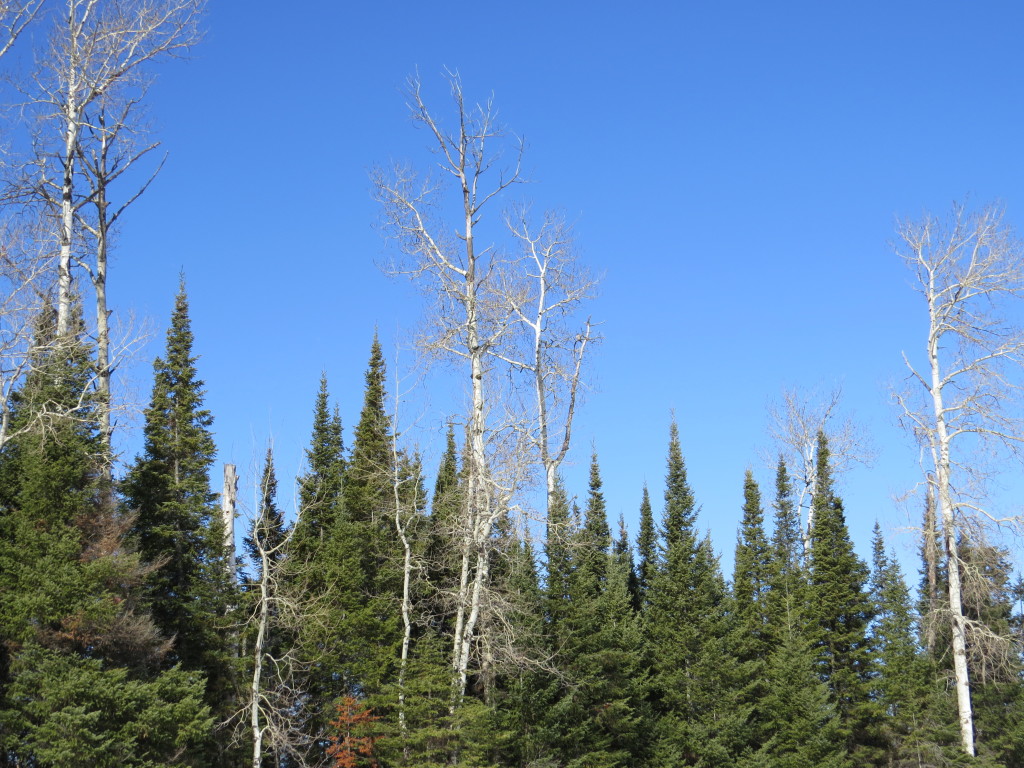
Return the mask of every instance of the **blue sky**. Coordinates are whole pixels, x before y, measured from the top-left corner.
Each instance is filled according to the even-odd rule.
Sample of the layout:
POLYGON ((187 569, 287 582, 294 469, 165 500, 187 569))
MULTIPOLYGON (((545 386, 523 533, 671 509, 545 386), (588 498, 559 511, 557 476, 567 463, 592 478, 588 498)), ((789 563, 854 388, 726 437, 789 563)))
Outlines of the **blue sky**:
MULTIPOLYGON (((402 348, 421 316, 422 302, 410 285, 384 276, 377 265, 390 255, 380 233, 367 172, 397 159, 428 167, 427 137, 408 120, 402 83, 418 70, 435 111, 450 116, 444 68, 460 72, 469 101, 493 97, 505 126, 525 138, 528 185, 517 192, 539 209, 558 208, 575 223, 582 258, 604 281, 591 313, 604 324, 567 474, 570 490, 582 495, 591 444, 600 454, 610 515, 624 514, 633 527, 645 481, 659 510, 670 416, 675 413, 701 517, 728 566, 739 520, 743 472, 751 466, 769 497, 772 475, 759 456, 767 448, 765 404, 787 387, 843 387, 845 408, 872 437, 879 454, 873 468, 852 472, 842 484, 851 530, 863 556, 876 517, 900 550, 913 548, 905 512, 891 499, 917 481, 916 449, 897 426, 887 389, 903 377, 900 353, 922 347, 926 316, 891 245, 896 219, 948 211, 953 200, 1002 201, 1012 225, 1024 222, 1021 128, 1024 85, 1020 47, 1024 9, 1014 2, 786 3, 522 3, 457 6, 404 2, 352 3, 247 1, 210 3, 206 38, 189 61, 162 64, 148 103, 169 159, 161 176, 125 218, 109 278, 112 304, 151 318, 157 329, 140 365, 126 370, 144 400, 150 386, 148 360, 159 353, 180 270, 187 274, 197 346, 221 459, 241 465, 244 503, 252 498, 250 471, 273 436, 285 506, 308 439, 318 376, 326 370, 349 435, 359 413, 366 360, 375 326, 393 367, 413 360, 402 348)), ((423 380, 408 438, 426 451, 431 483, 452 381, 440 371, 423 380)), ((136 432, 125 434, 127 458, 138 448, 136 432)), ((484 225, 500 230, 496 208, 484 225)))

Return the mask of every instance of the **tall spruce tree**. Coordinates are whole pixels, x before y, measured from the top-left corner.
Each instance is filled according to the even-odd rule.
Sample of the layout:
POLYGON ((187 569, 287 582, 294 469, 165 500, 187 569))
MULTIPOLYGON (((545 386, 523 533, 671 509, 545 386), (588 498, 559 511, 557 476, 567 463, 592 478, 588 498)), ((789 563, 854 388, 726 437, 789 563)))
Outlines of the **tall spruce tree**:
POLYGON ((282 546, 287 535, 287 527, 282 510, 277 506, 277 493, 278 485, 274 463, 272 446, 268 446, 261 475, 259 487, 259 506, 257 512, 243 541, 246 553, 254 567, 259 571, 261 558, 259 552, 260 547, 267 551, 269 559, 275 564, 279 564, 284 558, 284 551, 282 546))
MULTIPOLYGON (((234 655, 229 629, 235 621, 229 614, 231 605, 239 605, 228 563, 233 554, 225 551, 223 530, 208 476, 215 457, 211 413, 203 407, 203 382, 198 378, 187 296, 183 279, 176 296, 166 340, 165 354, 154 361, 154 381, 150 404, 144 412, 144 446, 121 486, 127 508, 136 516, 133 534, 145 561, 158 564, 146 582, 146 591, 156 625, 174 642, 167 664, 180 663, 185 670, 205 672, 208 681, 206 697, 217 717, 227 717, 235 707, 234 655)), ((230 759, 223 753, 209 758, 212 763, 230 759)))
POLYGON ((757 750, 767 738, 767 727, 771 718, 765 709, 766 681, 766 662, 773 646, 769 623, 770 619, 768 600, 770 569, 769 547, 764 529, 760 490, 749 468, 744 476, 742 519, 735 552, 733 586, 733 608, 731 615, 732 644, 739 666, 737 670, 742 687, 737 693, 740 701, 751 709, 750 732, 750 749, 757 750))
POLYGON ((108 490, 100 484, 103 455, 91 386, 90 350, 82 342, 80 314, 75 313, 71 334, 58 338, 53 311, 47 311, 37 324, 31 372, 14 398, 13 437, 0 452, 0 765, 124 765, 191 764, 208 737, 212 719, 202 701, 203 679, 178 668, 159 669, 168 647, 142 602, 139 585, 149 570, 126 540, 129 520, 111 505, 108 490))
POLYGON ((306 470, 299 480, 299 509, 283 567, 284 583, 290 594, 302 595, 310 617, 299 628, 295 641, 302 669, 302 705, 295 714, 296 726, 312 744, 308 758, 313 762, 322 759, 330 722, 335 716, 334 703, 350 691, 352 681, 351 660, 356 654, 352 647, 360 641, 356 637, 340 637, 335 628, 340 625, 357 630, 360 626, 359 599, 365 584, 359 552, 353 547, 334 548, 345 537, 336 535, 336 529, 345 527, 342 498, 343 477, 346 464, 341 420, 336 408, 332 411, 326 374, 321 374, 314 406, 310 444, 305 452, 306 470))
MULTIPOLYGON (((375 332, 372 342, 365 378, 364 398, 359 420, 355 428, 351 456, 346 469, 342 496, 343 502, 342 524, 335 526, 332 547, 337 551, 356 548, 361 556, 361 568, 364 581, 361 591, 366 619, 372 622, 372 635, 375 639, 374 647, 365 649, 358 683, 367 694, 379 691, 398 658, 399 615, 395 601, 402 591, 402 555, 394 524, 394 482, 401 467, 396 467, 392 421, 387 411, 386 368, 379 340, 375 332)), ((421 490, 417 499, 425 504, 426 496, 421 490)))
POLYGON ((570 598, 572 574, 575 566, 573 547, 576 531, 575 524, 562 478, 558 474, 548 505, 548 514, 544 547, 546 577, 544 591, 545 612, 548 625, 548 633, 557 647, 562 641, 566 630, 564 626, 570 598))
POLYGON ((663 521, 663 554, 650 586, 650 604, 643 621, 652 663, 650 691, 653 714, 658 718, 652 755, 656 764, 723 766, 733 763, 748 736, 744 725, 748 714, 738 706, 732 691, 734 681, 729 679, 736 666, 726 636, 727 598, 725 584, 709 540, 697 538, 695 527, 697 509, 684 464, 676 422, 671 423, 663 521))
POLYGON ((638 611, 644 610, 649 602, 649 596, 650 586, 658 565, 658 548, 657 535, 648 488, 645 483, 643 490, 640 508, 639 528, 637 540, 637 586, 635 604, 638 611))
POLYGON ((321 375, 314 407, 312 434, 309 448, 305 449, 306 471, 299 479, 299 516, 290 546, 289 556, 295 566, 306 563, 313 558, 340 512, 345 461, 341 419, 336 409, 332 414, 326 373, 321 375))
POLYGON ((877 521, 873 529, 871 595, 875 608, 875 617, 872 627, 872 638, 876 659, 875 697, 883 711, 889 765, 911 764, 916 757, 934 751, 933 738, 929 733, 931 686, 929 663, 920 650, 917 641, 918 633, 909 593, 898 561, 887 554, 880 527, 877 521))
POLYGON ((817 440, 815 492, 811 500, 814 523, 811 536, 808 618, 820 675, 828 685, 839 719, 840 731, 849 753, 858 765, 876 765, 884 759, 884 746, 880 727, 881 713, 871 694, 871 681, 874 674, 873 653, 868 627, 873 617, 873 606, 865 590, 868 574, 867 567, 854 551, 846 524, 842 500, 834 493, 828 442, 824 432, 819 432, 817 440))
POLYGON ((788 469, 781 455, 777 465, 775 489, 774 520, 769 571, 769 588, 768 597, 769 629, 775 642, 780 643, 788 637, 800 636, 802 642, 807 642, 805 614, 807 597, 807 574, 803 564, 803 552, 799 513, 793 501, 788 469))

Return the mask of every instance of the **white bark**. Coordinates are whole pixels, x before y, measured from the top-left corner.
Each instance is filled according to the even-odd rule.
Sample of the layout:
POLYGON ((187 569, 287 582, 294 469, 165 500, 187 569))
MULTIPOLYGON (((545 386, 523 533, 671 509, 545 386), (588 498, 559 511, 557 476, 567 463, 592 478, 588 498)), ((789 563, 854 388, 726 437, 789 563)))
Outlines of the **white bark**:
POLYGON ((476 228, 489 201, 520 180, 518 162, 510 172, 493 172, 495 156, 489 144, 501 136, 490 105, 467 108, 458 77, 451 78, 451 93, 457 109, 458 130, 447 134, 426 107, 417 79, 410 82, 410 105, 414 119, 428 129, 443 173, 452 178, 459 198, 461 223, 452 237, 446 228, 431 219, 434 186, 417 182, 407 169, 397 168, 391 176, 375 173, 376 194, 383 207, 385 223, 400 244, 410 263, 395 266, 392 271, 418 278, 438 303, 423 343, 428 350, 463 360, 467 365, 470 398, 467 437, 466 491, 460 528, 462 565, 455 603, 455 628, 452 645, 452 712, 462 703, 473 647, 481 614, 482 597, 488 585, 492 529, 516 483, 498 481, 488 452, 498 430, 488 424, 487 357, 505 327, 494 315, 488 287, 491 275, 490 249, 477 247, 476 228))
POLYGON ((233 580, 235 576, 235 518, 236 520, 238 478, 236 464, 225 463, 223 471, 223 491, 221 497, 221 511, 223 531, 223 546, 225 554, 225 560, 229 575, 233 580))
POLYGON ((57 323, 59 336, 69 333, 72 292, 72 270, 76 248, 77 217, 83 205, 92 200, 96 190, 83 188, 79 166, 82 138, 90 107, 102 99, 133 98, 131 94, 145 90, 145 69, 152 61, 184 54, 199 39, 198 22, 206 0, 66 0, 64 19, 52 32, 49 49, 36 76, 36 93, 32 95, 33 106, 47 127, 37 141, 41 171, 36 193, 54 208, 58 218, 57 323), (47 129, 61 136, 56 147, 51 147, 47 129), (55 166, 57 181, 52 181, 50 167, 55 166))
POLYGON ((546 214, 538 227, 532 225, 526 208, 506 217, 507 226, 520 245, 521 254, 501 276, 502 280, 498 293, 513 326, 513 332, 506 335, 503 344, 490 352, 516 370, 528 374, 534 407, 529 439, 538 455, 545 477, 547 510, 549 514, 558 470, 570 447, 573 422, 580 389, 582 367, 588 345, 596 341, 590 317, 576 327, 576 315, 595 290, 597 282, 580 267, 574 247, 571 227, 553 213, 546 214), (514 333, 517 324, 524 333, 514 333))
POLYGON ((796 507, 803 521, 802 530, 804 554, 809 555, 811 533, 814 521, 811 501, 814 495, 817 478, 815 459, 818 433, 823 432, 828 440, 832 469, 835 476, 840 477, 855 464, 870 465, 874 452, 866 435, 850 417, 839 419, 842 388, 838 386, 826 393, 788 389, 782 392, 781 401, 769 403, 769 434, 776 445, 765 457, 767 463, 774 465, 780 453, 786 461, 796 493, 796 507))
POLYGON ((930 218, 900 227, 900 253, 916 275, 916 287, 926 300, 929 322, 924 365, 918 367, 904 355, 916 391, 924 395, 923 399, 899 391, 894 395, 902 408, 905 425, 919 438, 930 460, 927 483, 937 505, 947 577, 951 644, 962 746, 969 755, 975 755, 969 650, 972 637, 991 636, 989 629, 968 620, 963 607, 965 573, 958 548, 961 537, 969 537, 980 520, 1004 521, 985 506, 984 471, 980 449, 1018 452, 1024 432, 1013 411, 1024 337, 1018 328, 1004 320, 1007 301, 1024 295, 1024 251, 1001 222, 1001 212, 993 207, 971 215, 958 205, 946 226, 930 218))
POLYGON ((19 2, 10 2, 6 0, 0 0, 0 59, 4 56, 12 47, 25 29, 33 22, 43 4, 43 0, 23 0, 19 2))

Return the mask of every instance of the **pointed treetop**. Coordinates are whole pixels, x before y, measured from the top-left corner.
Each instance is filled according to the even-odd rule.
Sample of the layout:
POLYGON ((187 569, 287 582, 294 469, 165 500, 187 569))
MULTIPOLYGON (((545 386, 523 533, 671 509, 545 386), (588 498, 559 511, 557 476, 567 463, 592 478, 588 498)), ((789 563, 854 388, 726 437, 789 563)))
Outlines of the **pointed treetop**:
POLYGON ((678 541, 692 539, 694 535, 694 525, 696 518, 695 500, 687 479, 687 474, 680 443, 677 423, 673 421, 670 426, 670 439, 667 465, 664 520, 666 543, 669 548, 678 541))

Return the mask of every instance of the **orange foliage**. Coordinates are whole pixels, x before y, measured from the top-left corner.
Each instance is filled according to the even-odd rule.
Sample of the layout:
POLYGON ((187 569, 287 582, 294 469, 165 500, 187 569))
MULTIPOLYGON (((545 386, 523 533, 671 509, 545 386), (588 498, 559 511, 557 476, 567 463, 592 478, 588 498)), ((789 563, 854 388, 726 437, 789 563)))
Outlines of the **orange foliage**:
POLYGON ((333 759, 332 768, 357 768, 362 765, 377 768, 378 762, 372 757, 377 737, 373 735, 373 723, 380 718, 353 696, 345 696, 337 706, 338 717, 330 723, 337 733, 326 753, 333 759))

